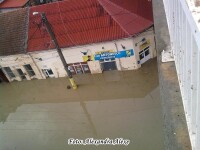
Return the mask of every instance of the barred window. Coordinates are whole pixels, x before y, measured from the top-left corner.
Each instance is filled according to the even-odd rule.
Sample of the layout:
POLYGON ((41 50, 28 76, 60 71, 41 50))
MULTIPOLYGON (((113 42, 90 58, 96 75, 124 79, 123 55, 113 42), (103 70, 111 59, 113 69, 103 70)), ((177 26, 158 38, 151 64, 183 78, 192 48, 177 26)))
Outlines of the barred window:
POLYGON ((9 77, 10 78, 15 78, 16 77, 12 70, 11 71, 10 67, 5 67, 3 68, 6 73, 9 77))
POLYGON ((24 65, 24 67, 29 75, 31 77, 35 75, 35 73, 32 68, 30 64, 26 64, 28 65, 24 65))

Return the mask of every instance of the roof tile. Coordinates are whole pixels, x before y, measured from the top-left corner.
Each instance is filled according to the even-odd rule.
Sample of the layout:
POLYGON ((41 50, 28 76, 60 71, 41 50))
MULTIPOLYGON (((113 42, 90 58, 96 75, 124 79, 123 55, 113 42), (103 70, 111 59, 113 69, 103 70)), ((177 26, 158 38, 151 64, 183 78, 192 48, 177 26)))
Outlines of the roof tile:
POLYGON ((40 21, 40 15, 36 16, 31 15, 34 12, 45 12, 46 15, 49 22, 50 23, 58 41, 60 47, 66 47, 93 43, 116 39, 119 38, 127 37, 127 34, 123 30, 112 18, 103 8, 97 0, 78 0, 74 1, 70 0, 68 1, 64 1, 30 8, 30 20, 29 18, 30 26, 29 31, 28 52, 32 51, 45 50, 54 48, 54 47, 47 32, 45 32, 45 27, 40 21), (37 26, 36 21, 38 24, 37 26))
POLYGON ((21 8, 29 1, 27 0, 5 0, 1 3, 0 4, 0 9, 3 8, 21 8))
MULTIPOLYGON (((140 2, 145 0, 134 0, 134 2, 131 0, 124 0, 123 5, 120 5, 121 0, 67 0, 63 1, 31 7, 28 11, 28 9, 22 9, 12 12, 0 14, 0 26, 1 24, 0 33, 0 55, 4 55, 20 53, 28 51, 28 52, 46 50, 55 48, 45 26, 41 21, 41 15, 33 16, 33 12, 43 12, 46 14, 47 18, 51 25, 59 44, 61 48, 79 45, 108 41, 133 36, 143 31, 147 28, 151 26, 153 22, 151 18, 151 11, 147 16, 147 13, 141 13, 141 7, 147 7, 145 6, 140 6, 140 2), (127 4, 134 4, 134 5, 129 8, 127 4), (28 35, 28 41, 26 40, 28 35), (29 15, 29 20, 28 17, 28 13, 29 15)), ((147 8, 152 6, 148 3, 143 3, 148 6, 147 8)))
POLYGON ((11 11, 13 12, 1 13, 0 16, 0 27, 1 25, 0 32, 0 55, 7 55, 21 53, 25 52, 27 47, 26 44, 27 38, 28 24, 27 26, 28 16, 28 9, 19 9, 21 10, 11 11))

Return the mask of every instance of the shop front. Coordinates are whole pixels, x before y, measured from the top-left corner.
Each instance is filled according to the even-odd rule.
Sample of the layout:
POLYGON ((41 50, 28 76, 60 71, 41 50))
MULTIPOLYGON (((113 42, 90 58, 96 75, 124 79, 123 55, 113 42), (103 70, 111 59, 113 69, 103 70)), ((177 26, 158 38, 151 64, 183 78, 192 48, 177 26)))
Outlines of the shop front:
MULTIPOLYGON (((103 71, 107 71, 118 70, 116 60, 117 59, 130 57, 134 55, 134 53, 133 49, 129 49, 131 50, 123 50, 119 51, 109 50, 99 51, 97 52, 93 55, 85 55, 84 54, 83 59, 85 62, 98 61, 100 64, 101 70, 103 71)), ((70 69, 74 72, 77 72, 76 69, 72 69, 74 68, 70 69)), ((81 69, 79 69, 81 73, 82 73, 81 69)), ((92 69, 91 67, 90 69, 92 69)))
POLYGON ((100 64, 101 64, 102 71, 106 71, 117 70, 117 68, 115 58, 111 58, 113 59, 108 59, 100 60, 100 64))
POLYGON ((73 75, 78 74, 82 74, 91 73, 88 65, 87 62, 79 62, 81 63, 77 63, 67 64, 70 66, 68 67, 70 71, 73 75))

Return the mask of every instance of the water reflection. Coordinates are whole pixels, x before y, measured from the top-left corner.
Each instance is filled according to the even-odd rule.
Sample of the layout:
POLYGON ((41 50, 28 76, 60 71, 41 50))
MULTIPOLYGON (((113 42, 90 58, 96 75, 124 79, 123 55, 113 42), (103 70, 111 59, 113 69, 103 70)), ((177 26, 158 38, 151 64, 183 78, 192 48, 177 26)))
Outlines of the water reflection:
POLYGON ((80 86, 77 91, 69 90, 66 88, 68 84, 65 78, 46 80, 37 80, 29 82, 17 82, 10 84, 0 85, 0 150, 12 150, 16 149, 23 150, 55 150, 78 149, 82 150, 97 149, 107 149, 120 150, 124 149, 151 150, 163 150, 161 118, 161 110, 159 98, 159 92, 156 62, 154 59, 138 71, 118 72, 107 72, 103 74, 95 75, 76 76, 76 80, 80 86), (81 146, 68 146, 67 139, 72 137, 83 139, 90 137, 97 138, 125 138, 131 140, 131 144, 127 147, 121 146, 81 146))

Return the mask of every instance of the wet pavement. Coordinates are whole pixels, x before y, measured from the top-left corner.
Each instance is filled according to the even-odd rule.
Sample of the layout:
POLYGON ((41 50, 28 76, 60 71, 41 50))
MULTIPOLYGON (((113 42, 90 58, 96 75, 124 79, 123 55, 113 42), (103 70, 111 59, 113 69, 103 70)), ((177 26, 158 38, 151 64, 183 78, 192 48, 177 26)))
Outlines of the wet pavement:
POLYGON ((149 61, 140 69, 136 71, 130 71, 120 72, 116 71, 104 72, 103 74, 91 75, 79 75, 74 77, 79 86, 78 90, 67 89, 68 82, 67 78, 41 80, 37 80, 18 82, 0 84, 0 150, 88 150, 92 150, 96 149, 101 150, 163 150, 163 139, 161 107, 156 59, 149 61), (72 146, 67 143, 68 138, 74 138, 83 139, 90 138, 101 139, 108 138, 112 139, 119 138, 130 139, 130 144, 126 146, 72 146))

